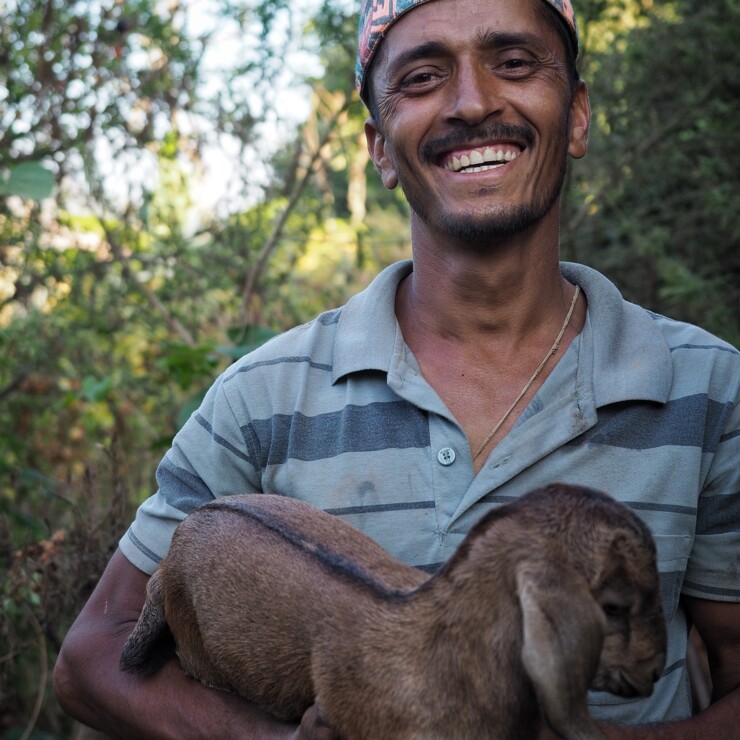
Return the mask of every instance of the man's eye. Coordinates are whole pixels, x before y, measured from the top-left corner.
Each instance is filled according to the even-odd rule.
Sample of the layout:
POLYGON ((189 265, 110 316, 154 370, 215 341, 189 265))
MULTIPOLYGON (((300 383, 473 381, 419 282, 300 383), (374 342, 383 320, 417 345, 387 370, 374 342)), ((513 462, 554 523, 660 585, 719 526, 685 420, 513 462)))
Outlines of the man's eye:
POLYGON ((502 66, 509 70, 518 70, 531 67, 531 63, 527 60, 523 58, 513 58, 505 61, 502 66))
POLYGON ((535 63, 533 59, 527 56, 512 56, 501 61, 499 65, 499 71, 505 74, 516 76, 521 76, 530 73, 535 67, 535 63))
POLYGON ((409 75, 405 77, 402 83, 402 87, 418 86, 428 84, 434 80, 434 74, 430 71, 421 71, 409 75))

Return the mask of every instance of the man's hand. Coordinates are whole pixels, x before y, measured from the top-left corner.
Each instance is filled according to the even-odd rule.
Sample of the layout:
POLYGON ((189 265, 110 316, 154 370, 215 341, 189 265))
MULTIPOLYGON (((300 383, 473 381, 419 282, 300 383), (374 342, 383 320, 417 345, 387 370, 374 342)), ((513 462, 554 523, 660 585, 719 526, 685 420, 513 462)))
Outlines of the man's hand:
POLYGON ((341 740, 340 736, 326 721, 322 710, 319 704, 317 702, 307 709, 302 718, 300 725, 291 736, 291 740, 341 740))
MULTIPOLYGON (((123 645, 134 626, 144 603, 148 578, 117 551, 112 558, 98 585, 65 639, 55 671, 55 689, 60 705, 70 715, 113 738, 146 740, 237 739, 284 740, 301 731, 290 725, 276 720, 255 706, 228 692, 211 689, 185 675, 176 659, 172 659, 150 677, 121 672, 118 662, 123 645)), ((317 734, 322 725, 308 716, 301 737, 328 740, 335 735, 317 734)))

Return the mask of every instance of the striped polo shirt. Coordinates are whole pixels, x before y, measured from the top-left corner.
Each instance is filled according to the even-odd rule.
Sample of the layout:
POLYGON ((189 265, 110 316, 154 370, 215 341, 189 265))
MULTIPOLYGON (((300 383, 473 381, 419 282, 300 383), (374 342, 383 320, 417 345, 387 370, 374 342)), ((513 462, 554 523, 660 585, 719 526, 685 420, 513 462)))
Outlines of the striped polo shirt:
POLYGON ((740 403, 740 352, 701 329, 654 314, 624 300, 615 286, 599 273, 582 265, 562 263, 562 274, 580 286, 588 302, 586 323, 507 436, 494 447, 476 476, 467 436, 426 380, 403 338, 393 310, 396 288, 413 267, 409 261, 386 268, 371 285, 344 305, 272 340, 228 368, 212 386, 200 408, 177 435, 157 471, 159 490, 143 503, 119 546, 132 563, 151 574, 166 552, 175 526, 195 507, 218 496, 247 492, 272 492, 305 500, 362 529, 402 561, 432 572, 448 558, 483 513, 532 489, 557 481, 599 488, 633 508, 651 528, 656 540, 669 639, 668 664, 651 698, 627 699, 595 692, 590 695, 591 710, 596 718, 633 724, 689 717, 690 695, 685 667, 687 623, 678 598, 683 593, 713 600, 740 601, 740 403))

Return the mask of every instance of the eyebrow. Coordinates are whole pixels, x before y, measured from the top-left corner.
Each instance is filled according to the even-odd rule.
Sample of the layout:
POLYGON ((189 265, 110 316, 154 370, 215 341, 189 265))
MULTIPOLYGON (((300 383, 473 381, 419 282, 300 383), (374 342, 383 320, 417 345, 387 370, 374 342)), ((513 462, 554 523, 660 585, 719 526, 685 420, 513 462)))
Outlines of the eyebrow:
POLYGON ((486 49, 505 48, 519 46, 526 46, 543 48, 545 45, 541 38, 531 33, 525 32, 505 32, 489 30, 490 31, 482 31, 477 34, 476 42, 479 48, 486 49))
POLYGON ((389 60, 388 67, 389 73, 393 74, 398 70, 407 65, 420 60, 432 57, 441 57, 449 54, 449 49, 447 45, 441 42, 435 41, 429 41, 402 52, 393 58, 389 60))
MULTIPOLYGON (((542 40, 533 34, 522 32, 503 32, 490 30, 479 32, 476 37, 476 44, 479 49, 489 50, 520 46, 536 47, 540 49, 545 48, 542 40)), ((389 72, 392 76, 396 71, 407 65, 423 59, 444 57, 450 54, 449 47, 444 42, 431 40, 399 53, 395 58, 389 60, 388 67, 389 72)))

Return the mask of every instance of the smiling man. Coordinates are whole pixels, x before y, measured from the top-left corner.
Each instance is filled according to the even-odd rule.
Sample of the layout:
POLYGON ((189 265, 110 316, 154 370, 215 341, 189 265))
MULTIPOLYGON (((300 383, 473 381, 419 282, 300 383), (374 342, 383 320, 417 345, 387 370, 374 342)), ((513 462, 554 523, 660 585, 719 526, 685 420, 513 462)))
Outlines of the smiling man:
POLYGON ((393 187, 400 181, 412 209, 413 219, 468 243, 482 244, 523 233, 554 211, 564 179, 567 155, 584 156, 590 114, 585 86, 574 80, 553 24, 540 7, 512 1, 498 3, 494 19, 486 3, 421 3, 412 15, 401 15, 371 61, 371 80, 363 86, 375 116, 366 126, 370 151, 387 187, 393 187))
POLYGON ((555 480, 600 488, 634 508, 655 534, 669 639, 667 664, 650 698, 628 698, 593 691, 589 707, 610 738, 732 738, 740 706, 740 585, 737 566, 740 533, 740 352, 696 327, 663 318, 626 302, 607 278, 584 266, 558 262, 559 202, 568 157, 585 156, 590 116, 587 89, 576 73, 577 37, 575 18, 568 0, 365 0, 360 21, 357 86, 372 115, 365 125, 370 154, 386 188, 402 187, 410 205, 413 260, 391 266, 350 302, 274 340, 228 368, 175 440, 157 471, 159 490, 143 504, 95 591, 67 636, 54 677, 57 695, 68 712, 118 738, 334 737, 313 706, 297 728, 279 723, 242 700, 187 680, 173 657, 155 676, 142 678, 118 671, 118 655, 142 608, 147 580, 167 550, 174 527, 196 506, 215 497, 248 491, 279 493, 302 499, 357 525, 403 561, 432 572, 450 556, 470 528, 488 509, 555 480), (713 680, 713 704, 692 718, 686 663, 688 626, 695 624, 707 643, 713 680))
POLYGON ((370 78, 359 83, 375 115, 365 124, 370 154, 387 188, 400 183, 411 206, 414 270, 399 283, 395 310, 404 337, 423 373, 462 426, 473 452, 476 470, 485 460, 479 455, 505 435, 584 323, 586 305, 575 286, 562 276, 558 262, 559 196, 564 178, 567 153, 579 158, 585 154, 590 113, 586 88, 569 74, 565 45, 544 3, 505 1, 490 3, 454 1, 422 3, 397 18, 377 52, 369 58, 370 78), (525 392, 507 417, 503 417, 521 389, 525 392), (487 437, 495 419, 503 420, 492 436, 487 437), (561 327, 566 332, 556 348, 553 343, 561 327), (540 372, 528 383, 534 369, 540 372))

